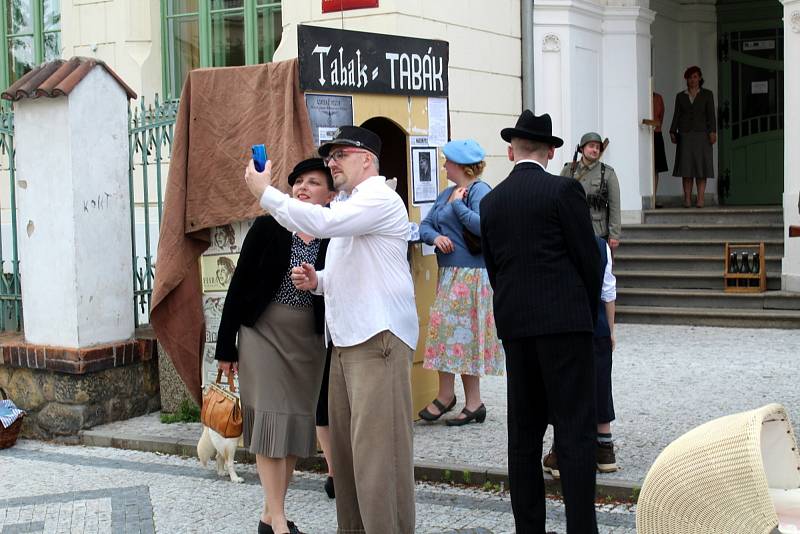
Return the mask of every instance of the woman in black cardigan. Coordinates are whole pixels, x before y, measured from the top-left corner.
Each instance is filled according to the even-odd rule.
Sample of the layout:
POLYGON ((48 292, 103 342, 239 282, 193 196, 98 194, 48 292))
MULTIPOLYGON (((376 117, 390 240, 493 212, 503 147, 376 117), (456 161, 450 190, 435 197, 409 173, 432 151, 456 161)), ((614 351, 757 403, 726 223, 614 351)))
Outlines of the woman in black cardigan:
MULTIPOLYGON (((285 517, 284 504, 286 492, 297 458, 316 454, 315 414, 326 359, 323 298, 295 288, 290 278, 291 268, 304 262, 313 263, 318 270, 323 268, 328 240, 320 240, 301 233, 292 233, 283 228, 270 215, 257 218, 244 241, 238 263, 228 290, 220 323, 215 357, 220 368, 227 373, 238 371, 244 424, 243 437, 245 446, 256 455, 258 472, 265 495, 265 506, 259 522, 258 533, 297 533, 297 527, 285 517)), ((313 158, 298 163, 288 178, 295 199, 320 205, 328 205, 335 195, 332 177, 321 159, 313 158)))

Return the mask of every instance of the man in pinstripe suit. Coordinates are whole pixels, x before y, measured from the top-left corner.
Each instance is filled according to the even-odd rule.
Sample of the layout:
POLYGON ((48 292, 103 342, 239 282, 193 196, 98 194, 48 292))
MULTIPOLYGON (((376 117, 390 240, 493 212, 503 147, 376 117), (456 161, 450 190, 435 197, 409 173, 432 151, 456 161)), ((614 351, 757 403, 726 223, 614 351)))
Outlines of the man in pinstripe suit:
POLYGON ((482 243, 489 279, 494 291, 494 308, 497 331, 506 351, 508 408, 509 469, 512 505, 518 534, 541 534, 545 532, 545 506, 543 472, 540 462, 543 436, 548 423, 553 423, 569 534, 592 534, 597 532, 594 504, 596 457, 595 380, 592 338, 602 280, 599 253, 583 188, 579 182, 548 173, 545 167, 563 141, 553 136, 550 115, 537 116, 525 109, 514 128, 504 128, 500 136, 509 143, 508 156, 516 164, 510 175, 484 198, 480 206, 482 243))

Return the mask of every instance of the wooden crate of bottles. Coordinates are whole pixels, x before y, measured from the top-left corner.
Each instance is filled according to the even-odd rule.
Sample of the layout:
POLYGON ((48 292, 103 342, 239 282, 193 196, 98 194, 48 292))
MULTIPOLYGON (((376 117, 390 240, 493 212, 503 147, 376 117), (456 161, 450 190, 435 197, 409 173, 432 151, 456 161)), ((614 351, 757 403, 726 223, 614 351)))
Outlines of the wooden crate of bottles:
POLYGON ((725 248, 724 279, 724 291, 729 292, 762 292, 766 291, 765 247, 763 242, 757 243, 726 243, 725 248))

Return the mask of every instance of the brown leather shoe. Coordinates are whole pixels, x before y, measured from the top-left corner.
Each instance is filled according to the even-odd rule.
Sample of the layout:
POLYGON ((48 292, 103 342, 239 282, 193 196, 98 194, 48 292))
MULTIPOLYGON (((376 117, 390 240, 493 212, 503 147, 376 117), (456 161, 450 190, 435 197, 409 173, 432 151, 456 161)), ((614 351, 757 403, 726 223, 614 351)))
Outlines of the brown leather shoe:
POLYGON ((602 473, 609 473, 617 471, 618 469, 616 462, 613 443, 605 443, 597 442, 597 470, 602 473))
POLYGON ((542 463, 544 471, 550 473, 554 479, 560 479, 560 472, 558 468, 557 459, 555 450, 551 448, 551 449, 548 453, 544 458, 542 463))

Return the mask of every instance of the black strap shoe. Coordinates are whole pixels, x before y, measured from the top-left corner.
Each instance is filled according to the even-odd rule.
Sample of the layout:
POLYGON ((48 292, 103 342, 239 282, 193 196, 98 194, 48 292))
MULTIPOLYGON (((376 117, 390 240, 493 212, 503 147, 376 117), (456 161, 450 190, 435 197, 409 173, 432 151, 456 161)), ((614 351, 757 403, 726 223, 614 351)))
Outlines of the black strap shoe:
POLYGON ((427 421, 432 422, 437 420, 444 414, 452 410, 455 405, 457 401, 455 394, 451 402, 448 406, 444 406, 436 397, 431 403, 440 411, 438 415, 431 413, 426 407, 418 413, 419 417, 427 421))
POLYGON ((487 412, 484 404, 483 403, 473 412, 464 407, 461 412, 466 416, 463 418, 457 418, 449 419, 445 422, 447 426, 462 426, 470 423, 474 421, 478 423, 483 423, 486 418, 487 412))

